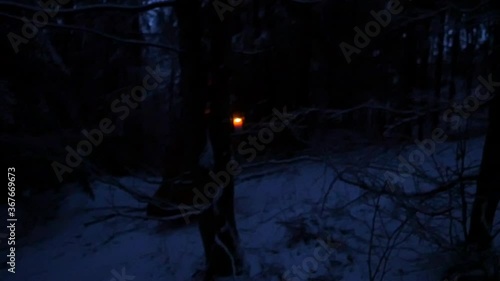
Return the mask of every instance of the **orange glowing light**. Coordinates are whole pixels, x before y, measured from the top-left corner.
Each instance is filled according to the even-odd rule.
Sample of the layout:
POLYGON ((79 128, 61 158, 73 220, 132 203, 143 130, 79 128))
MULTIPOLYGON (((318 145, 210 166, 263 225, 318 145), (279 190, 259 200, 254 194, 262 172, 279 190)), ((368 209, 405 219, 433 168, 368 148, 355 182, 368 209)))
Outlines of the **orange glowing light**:
POLYGON ((242 128, 243 124, 243 118, 239 117, 234 117, 233 120, 233 126, 238 129, 242 128))

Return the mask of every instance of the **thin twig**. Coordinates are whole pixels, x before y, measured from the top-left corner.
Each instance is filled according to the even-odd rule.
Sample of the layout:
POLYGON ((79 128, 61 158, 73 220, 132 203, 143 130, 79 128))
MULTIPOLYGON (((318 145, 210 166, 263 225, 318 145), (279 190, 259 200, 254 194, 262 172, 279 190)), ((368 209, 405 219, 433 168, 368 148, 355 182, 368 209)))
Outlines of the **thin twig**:
MULTIPOLYGON (((79 7, 59 9, 54 9, 53 13, 62 14, 70 14, 90 12, 114 11, 127 12, 143 12, 157 8, 174 6, 179 1, 158 1, 146 4, 140 5, 128 5, 106 4, 101 4, 87 5, 79 7)), ((0 6, 3 11, 9 8, 14 8, 14 9, 31 11, 35 12, 43 10, 48 10, 50 9, 39 6, 29 5, 11 1, 0 1, 0 6)))

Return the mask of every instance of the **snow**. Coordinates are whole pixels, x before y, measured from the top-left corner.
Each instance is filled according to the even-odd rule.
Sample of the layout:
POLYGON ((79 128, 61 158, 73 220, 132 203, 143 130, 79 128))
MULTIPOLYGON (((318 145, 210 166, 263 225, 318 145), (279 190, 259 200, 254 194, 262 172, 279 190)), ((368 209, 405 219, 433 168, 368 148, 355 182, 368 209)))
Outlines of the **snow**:
MULTIPOLYGON (((401 203, 386 196, 380 197, 337 179, 331 184, 336 176, 332 167, 340 170, 352 166, 366 166, 365 172, 371 171, 380 174, 380 170, 373 170, 372 165, 395 166, 399 150, 394 148, 367 147, 357 151, 333 153, 328 157, 304 157, 294 161, 267 163, 273 168, 261 168, 257 165, 247 166, 237 180, 236 201, 237 224, 250 273, 246 280, 279 281, 287 270, 289 280, 403 280, 407 281, 440 280, 444 271, 454 263, 454 255, 424 237, 432 235, 448 237, 448 223, 446 217, 429 219, 401 208, 401 203), (389 249, 385 276, 380 272, 371 279, 368 264, 371 241, 371 263, 373 276, 383 252, 389 249), (326 241, 334 242, 327 260, 321 263, 316 256, 326 241), (295 269, 309 266, 312 272, 293 274, 295 269), (426 228, 415 225, 414 218, 420 216, 426 228), (329 194, 323 207, 324 196, 329 194), (375 224, 372 237, 372 220, 375 224), (378 212, 374 212, 378 202, 378 212)), ((196 223, 178 228, 164 222, 120 216, 90 224, 98 217, 116 212, 142 217, 143 213, 128 212, 129 208, 144 208, 142 204, 114 186, 98 181, 94 186, 97 200, 92 201, 69 186, 57 218, 43 225, 37 225, 30 236, 18 241, 16 257, 16 274, 1 270, 0 280, 46 281, 129 281, 192 280, 190 276, 203 267, 203 251, 196 223)), ((436 161, 441 167, 455 167, 455 142, 439 145, 436 161)), ((115 179, 135 190, 151 194, 158 186, 138 178, 127 177, 115 179)), ((468 164, 478 165, 484 140, 479 138, 469 142, 468 164)), ((428 172, 435 171, 433 162, 430 156, 421 168, 428 172)), ((414 190, 414 179, 409 179, 401 186, 414 190)), ((431 203, 437 206, 442 201, 438 198, 431 203)), ((405 153, 416 147, 401 149, 405 153)))

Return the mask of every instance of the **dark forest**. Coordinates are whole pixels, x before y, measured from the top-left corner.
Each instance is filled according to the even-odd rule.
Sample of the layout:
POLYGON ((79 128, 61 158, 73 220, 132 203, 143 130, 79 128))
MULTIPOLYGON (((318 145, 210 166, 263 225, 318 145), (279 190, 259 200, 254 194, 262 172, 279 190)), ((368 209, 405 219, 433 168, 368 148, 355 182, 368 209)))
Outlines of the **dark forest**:
POLYGON ((500 199, 500 172, 495 176, 496 159, 500 156, 500 139, 494 129, 500 129, 500 1, 424 0, 109 0, 0 0, 0 155, 4 174, 0 234, 0 280, 27 281, 221 281, 225 280, 288 281, 500 281, 500 216, 497 212, 500 199))

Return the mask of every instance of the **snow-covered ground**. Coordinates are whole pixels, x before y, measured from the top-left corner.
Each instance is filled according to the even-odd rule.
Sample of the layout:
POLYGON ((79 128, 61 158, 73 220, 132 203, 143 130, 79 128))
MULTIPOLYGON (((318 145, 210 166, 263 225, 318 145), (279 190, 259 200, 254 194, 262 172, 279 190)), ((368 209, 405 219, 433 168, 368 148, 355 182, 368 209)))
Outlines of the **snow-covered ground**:
MULTIPOLYGON (((339 180, 335 173, 356 166, 355 179, 365 177, 368 184, 377 182, 364 174, 382 175, 380 168, 398 165, 398 152, 377 147, 368 147, 358 151, 332 154, 328 157, 304 157, 296 160, 264 164, 261 168, 252 167, 244 170, 237 183, 236 192, 236 205, 237 221, 246 260, 250 268, 250 280, 281 281, 285 273, 290 280, 358 281, 363 280, 397 280, 412 281, 439 280, 446 269, 453 265, 455 255, 445 249, 451 232, 459 240, 461 230, 455 222, 450 229, 449 216, 427 216, 402 207, 403 203, 431 212, 441 210, 449 203, 444 196, 429 202, 414 200, 395 200, 388 196, 380 196, 339 180)), ((196 223, 181 227, 173 227, 164 222, 140 219, 143 213, 130 212, 130 208, 141 208, 145 206, 114 186, 100 182, 94 185, 97 199, 93 201, 80 192, 68 191, 56 218, 44 225, 37 225, 29 236, 18 241, 15 274, 8 273, 3 266, 0 280, 39 281, 156 281, 191 280, 192 274, 203 266, 202 247, 196 223), (122 215, 99 220, 104 216, 117 213, 122 215)), ((441 171, 443 175, 455 166, 456 144, 448 143, 437 147, 436 163, 429 156, 422 167, 429 172, 441 171)), ((131 188, 151 194, 158 186, 138 178, 127 177, 116 179, 131 188)), ((469 141, 468 166, 478 165, 481 154, 483 139, 469 141)), ((415 193, 414 183, 421 183, 423 190, 437 185, 409 177, 400 187, 415 193)), ((414 147, 406 149, 402 154, 413 151, 414 147)))

